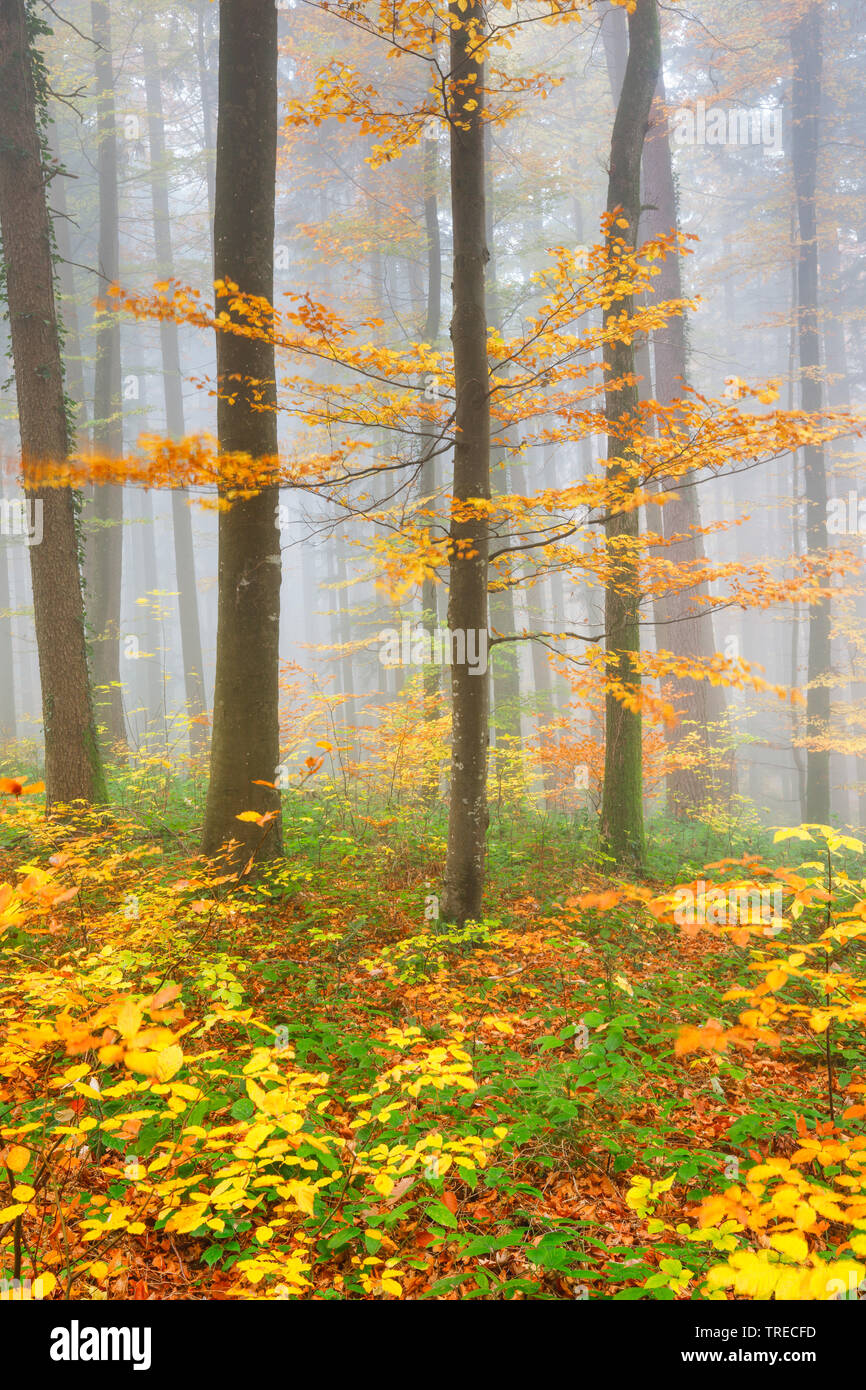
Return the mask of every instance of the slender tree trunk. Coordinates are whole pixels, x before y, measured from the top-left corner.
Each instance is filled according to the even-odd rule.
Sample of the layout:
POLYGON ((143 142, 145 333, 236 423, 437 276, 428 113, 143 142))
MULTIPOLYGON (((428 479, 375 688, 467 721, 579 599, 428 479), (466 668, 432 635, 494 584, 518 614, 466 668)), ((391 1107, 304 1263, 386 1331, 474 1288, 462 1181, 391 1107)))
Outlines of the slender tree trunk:
POLYGON ((211 77, 207 59, 206 27, 208 14, 211 8, 210 0, 200 0, 196 5, 196 53, 202 114, 205 167, 210 227, 213 232, 215 200, 215 183, 216 171, 213 107, 211 91, 211 77))
MULTIPOLYGON (((153 604, 160 602, 152 597, 160 589, 154 530, 153 499, 150 490, 131 489, 127 499, 129 520, 131 524, 130 543, 127 552, 129 559, 127 585, 135 599, 145 598, 145 604, 136 610, 134 624, 142 635, 143 649, 136 662, 136 670, 139 677, 138 699, 144 699, 142 727, 144 736, 142 742, 148 751, 154 752, 166 743, 164 738, 166 710, 164 672, 165 653, 161 650, 161 625, 153 604)), ((136 722, 130 709, 130 723, 134 730, 136 722)))
MULTIPOLYGON (((515 643, 498 643, 492 652, 491 671, 495 717, 491 719, 491 742, 496 745, 502 742, 506 753, 513 750, 520 733, 520 682, 517 650, 515 643)), ((486 238, 489 258, 486 275, 488 320, 490 328, 502 335, 502 309, 496 270, 492 206, 493 198, 490 129, 489 123, 485 128, 485 194, 486 238)), ((513 427, 498 425, 491 444, 492 489, 495 495, 508 494, 510 470, 508 464, 509 447, 515 442, 513 427)), ((492 636, 497 637, 514 633, 516 625, 513 590, 509 587, 494 589, 489 598, 490 621, 492 636)), ((494 751, 494 765, 499 772, 500 755, 494 751)))
MULTIPOLYGON (((453 232, 453 312, 451 329, 454 357, 456 406, 448 629, 479 641, 488 626, 488 536, 486 515, 466 506, 468 500, 490 498, 490 411, 485 294, 485 268, 487 260, 485 203, 484 72, 476 50, 484 30, 485 16, 482 0, 454 0, 449 9, 451 61, 449 111, 451 131, 451 197, 453 232)), ((461 924, 480 915, 483 893, 488 812, 486 795, 489 707, 489 675, 471 670, 468 659, 451 662, 451 683, 453 724, 448 842, 446 859, 444 913, 447 920, 461 924)))
POLYGON ((51 232, 37 119, 36 91, 24 0, 0 0, 0 218, 18 407, 24 481, 29 503, 41 511, 42 541, 29 547, 44 725, 47 798, 49 804, 103 799, 104 789, 92 709, 86 655, 83 606, 73 496, 69 489, 27 485, 33 466, 47 462, 63 463, 68 456, 68 432, 53 278, 51 232))
MULTIPOLYGON (((187 710, 192 722, 190 726, 190 745, 193 756, 206 752, 208 737, 205 722, 207 707, 205 691, 191 514, 186 490, 172 489, 172 515, 178 603, 187 710)), ((156 49, 149 43, 145 47, 145 71, 156 265, 159 281, 173 277, 174 268, 161 81, 156 49)), ((167 432, 172 439, 181 440, 185 433, 179 334, 177 322, 169 318, 160 320, 160 334, 167 432)))
MULTIPOLYGON (((442 273, 442 256, 436 181, 437 165, 437 145, 435 140, 425 139, 422 143, 425 236, 427 260, 427 298, 423 340, 432 346, 436 344, 440 332, 442 273)), ((420 492, 429 511, 436 488, 436 459, 434 455, 436 432, 421 434, 422 462, 420 492)), ((421 597, 423 625, 432 637, 438 625, 438 587, 432 576, 422 580, 421 597)), ((431 719, 437 712, 436 699, 440 691, 439 668, 431 661, 424 671, 424 691, 427 698, 426 712, 431 719)), ((429 377, 424 380, 425 390, 431 386, 429 377)))
MULTIPOLYGON (((204 852, 212 854, 231 838, 242 842, 244 859, 254 850, 263 858, 282 851, 278 791, 255 783, 277 781, 279 762, 279 619, 281 563, 277 488, 267 487, 251 499, 235 502, 220 511, 218 625, 211 772, 203 840, 204 852), (264 837, 258 824, 236 820, 246 810, 277 814, 264 837)), ((220 0, 219 101, 214 239, 216 282, 234 282, 242 292, 272 300, 277 138, 277 12, 272 0, 220 0)), ((247 452, 254 460, 278 454, 274 344, 226 332, 217 333, 218 432, 222 452, 247 452)), ((217 311, 231 313, 229 298, 217 297, 217 311)))
MULTIPOLYGON (((643 154, 644 186, 643 200, 649 213, 640 230, 651 236, 678 229, 678 213, 665 100, 664 75, 660 73, 643 154)), ((657 645, 686 660, 709 662, 715 651, 712 616, 695 601, 707 593, 706 585, 697 585, 690 592, 660 596, 655 605, 657 645)), ((688 710, 687 718, 666 730, 669 751, 675 759, 683 737, 697 730, 708 764, 712 757, 712 727, 725 717, 724 689, 707 682, 674 677, 669 688, 675 707, 688 710)), ((677 480, 660 479, 659 490, 678 494, 661 509, 661 531, 670 545, 664 554, 674 565, 701 566, 705 560, 697 489, 685 485, 677 492, 677 480)), ((665 409, 685 395, 688 369, 685 317, 674 315, 654 335, 655 386, 654 397, 665 409)), ((692 815, 705 805, 713 789, 697 768, 676 766, 667 779, 671 808, 677 817, 692 815)), ((655 288, 659 300, 680 300, 684 297, 680 256, 672 252, 661 265, 655 288)))
MULTIPOLYGON (((61 173, 53 179, 51 187, 52 202, 55 214, 54 231, 59 260, 57 276, 61 300, 59 316, 63 327, 62 359, 67 390, 74 412, 74 436, 71 442, 78 449, 88 442, 87 406, 75 279, 67 214, 65 176, 61 173)), ((51 129, 52 155, 59 166, 62 162, 58 128, 55 124, 51 129)))
POLYGON ((13 659, 11 613, 11 599, 9 577, 8 546, 4 539, 0 538, 0 746, 16 739, 15 681, 13 659))
MULTIPOLYGON (((95 487, 92 492, 91 527, 88 543, 89 616, 93 632, 93 665, 98 723, 105 728, 106 741, 115 753, 123 747, 126 737, 120 669, 120 620, 123 544, 123 487, 112 484, 95 487)), ((92 0, 92 22, 96 51, 99 208, 98 264, 101 295, 119 278, 118 177, 114 87, 109 10, 105 0, 92 0)), ((94 446, 97 453, 119 460, 124 453, 121 390, 120 323, 115 313, 107 313, 97 329, 94 387, 94 446)))
MULTIPOLYGON (((602 833, 616 859, 639 869, 644 851, 642 792, 642 719, 635 705, 640 695, 640 676, 634 664, 639 648, 639 512, 634 510, 611 510, 605 527, 611 574, 606 587, 605 610, 607 676, 619 689, 607 692, 605 702, 605 777, 602 810, 602 833)), ((640 180, 642 152, 650 109, 660 67, 660 41, 656 0, 638 0, 628 17, 629 55, 612 134, 607 212, 617 214, 608 231, 608 249, 612 262, 635 246, 640 210, 640 180), (615 221, 627 221, 627 228, 617 227, 615 221)), ((608 476, 611 483, 629 493, 638 482, 638 465, 622 436, 638 413, 638 385, 622 385, 620 379, 635 375, 634 343, 617 338, 605 348, 605 398, 609 432, 608 476)), ((614 300, 604 311, 605 328, 622 314, 634 312, 631 295, 614 300)))
MULTIPOLYGON (((822 17, 820 3, 811 3, 792 30, 791 44, 794 63, 792 101, 792 163, 799 225, 798 320, 801 407, 805 412, 819 412, 822 406, 818 309, 818 277, 817 188, 822 62, 822 17)), ((806 817, 810 823, 830 823, 830 757, 828 741, 830 732, 831 616, 829 599, 810 607, 808 656, 806 817)), ((819 443, 803 449, 807 508, 806 549, 809 558, 820 561, 827 552, 827 490, 825 448, 819 443)))

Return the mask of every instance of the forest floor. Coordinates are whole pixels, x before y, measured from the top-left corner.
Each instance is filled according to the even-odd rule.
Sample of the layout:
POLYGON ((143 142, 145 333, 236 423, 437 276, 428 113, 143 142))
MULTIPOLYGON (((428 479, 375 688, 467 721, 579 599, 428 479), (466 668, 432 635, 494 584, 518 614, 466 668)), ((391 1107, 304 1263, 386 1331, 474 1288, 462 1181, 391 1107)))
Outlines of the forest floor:
MULTIPOLYGON (((4 1278, 42 1279, 45 1296, 102 1299, 295 1298, 722 1298, 725 1291, 706 1276, 735 1249, 771 1246, 760 1220, 746 1233, 741 1206, 704 1216, 712 1195, 735 1190, 741 1168, 789 1157, 817 1131, 838 1136, 830 1121, 826 1039, 796 1027, 784 1046, 677 1052, 681 1031, 736 1018, 724 992, 754 985, 753 951, 724 936, 683 930, 619 896, 620 880, 594 849, 586 826, 566 817, 493 818, 486 920, 461 932, 434 917, 444 849, 441 826, 401 810, 371 817, 310 797, 286 820, 285 856, 239 888, 192 856, 195 810, 177 796, 172 814, 143 812, 141 803, 67 823, 44 820, 35 800, 8 803, 0 820, 0 1130, 7 1188, 0 1198, 0 1262, 4 1278)), ((676 831, 652 867, 658 892, 697 873, 701 859, 676 831)), ((807 1223, 811 1250, 839 1255, 851 1250, 832 1212, 807 1223)), ((839 1035, 833 1042, 833 1085, 839 1093, 855 1076, 859 1046, 839 1035)))

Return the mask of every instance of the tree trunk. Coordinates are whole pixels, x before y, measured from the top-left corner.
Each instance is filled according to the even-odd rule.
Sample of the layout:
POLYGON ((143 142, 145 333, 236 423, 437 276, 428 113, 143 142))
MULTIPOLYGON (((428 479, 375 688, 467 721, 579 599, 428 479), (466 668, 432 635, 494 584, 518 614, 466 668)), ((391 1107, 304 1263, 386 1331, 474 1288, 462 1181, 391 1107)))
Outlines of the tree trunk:
MULTIPOLYGON (((207 708, 204 679, 191 514, 186 490, 172 489, 172 514, 176 576, 187 711, 190 718, 190 748, 194 756, 205 754, 208 741, 205 719, 207 708)), ((160 281, 170 280, 174 271, 162 93, 158 58, 155 48, 148 41, 144 54, 154 231, 157 276, 160 281)), ((181 440, 185 433, 185 426, 178 325, 172 318, 160 319, 160 336, 167 432, 172 439, 181 440)))
POLYGON ((73 496, 69 489, 27 485, 33 464, 64 462, 68 454, 68 433, 53 277, 51 234, 38 129, 36 93, 24 0, 0 0, 0 218, 18 407, 24 481, 29 503, 41 509, 42 541, 29 547, 45 738, 45 774, 48 804, 103 799, 104 787, 95 733, 85 646, 84 619, 73 496))
MULTIPOLYGON (((123 487, 112 484, 93 488, 90 512, 91 529, 88 538, 88 615, 92 629, 93 670, 97 716, 100 727, 105 729, 105 743, 115 754, 125 746, 126 737, 120 669, 120 620, 123 543, 123 487)), ((104 0, 92 0, 92 21, 96 50, 99 211, 98 269, 102 296, 119 275, 119 238, 117 149, 109 9, 104 0)), ((97 329, 94 386, 94 447, 97 454, 120 460, 123 452, 123 434, 119 319, 112 311, 103 317, 97 329)))
MULTIPOLYGON (((425 342, 435 347, 440 332, 441 306, 442 256, 436 183, 437 161, 437 145, 435 140, 425 139, 422 144, 425 237, 427 262, 426 313, 423 333, 425 342)), ((437 433, 435 429, 421 436, 422 462, 420 490, 426 509, 430 512, 436 488, 436 460, 434 455, 437 433)), ((432 577, 424 577, 421 589, 422 622, 432 639, 438 624, 438 585, 432 577)), ((438 713, 436 697, 440 694, 440 670, 432 661, 424 670, 425 714, 431 719, 438 713)), ((424 377, 425 390, 431 386, 430 377, 424 377)), ((432 797, 435 789, 431 783, 427 793, 432 797)))
MULTIPOLYGON (((794 62, 792 98, 792 163, 799 226, 798 323, 801 407, 807 413, 820 411, 822 403, 818 309, 818 244, 816 204, 822 64, 821 5, 812 2, 792 30, 791 45, 794 62)), ((830 730, 831 616, 829 599, 810 607, 808 652, 806 821, 828 825, 830 817, 830 757, 828 741, 830 730)), ((818 444, 804 448, 806 507, 806 551, 810 559, 820 561, 827 552, 827 487, 824 445, 818 444)))
MULTIPOLYGON (((520 734, 520 677, 516 644, 498 642, 493 650, 490 664, 494 715, 491 719, 491 742, 494 746, 494 766, 497 777, 503 769, 501 754, 495 747, 501 743, 506 756, 513 751, 520 734)), ((491 149, 490 128, 489 123, 485 127, 485 208, 488 263, 486 276, 488 320, 490 327, 501 336, 503 315, 497 277, 493 230, 491 149)), ((509 450, 515 441, 514 427, 500 425, 496 429, 491 445, 492 489, 495 495, 507 495, 511 470, 508 465, 509 450)), ((516 628, 513 589, 509 586, 502 589, 494 589, 489 598, 491 635, 495 638, 512 635, 516 628)))
MULTIPOLYGON (((53 226, 59 260, 57 276, 61 302, 58 316, 63 326, 62 360, 67 389, 74 413, 71 443, 76 449, 85 446, 89 440, 85 384, 74 271, 72 260, 66 201, 65 175, 61 172, 52 180, 51 191, 55 218, 53 226)), ((58 127, 54 124, 51 128, 52 156, 58 165, 62 164, 58 127)))
MULTIPOLYGON (((449 8, 451 69, 449 102, 453 239, 453 311, 451 330, 454 358, 456 407, 448 628, 478 642, 488 626, 488 518, 465 509, 466 500, 490 498, 490 410, 485 295, 486 235, 483 65, 474 53, 486 22, 482 0, 454 0, 449 8)), ((488 673, 473 672, 466 658, 451 664, 452 742, 448 843, 446 859, 444 913, 447 920, 460 924, 481 914, 488 815, 486 791, 489 709, 488 673)))
MULTIPOLYGON (((279 620, 281 564, 277 488, 267 487, 254 497, 220 510, 218 623, 211 772, 203 840, 204 853, 214 854, 231 838, 243 844, 234 860, 245 862, 253 851, 266 858, 282 850, 278 791, 255 782, 275 783, 279 764, 279 620), (264 833, 258 824, 236 820, 246 810, 277 814, 264 833)), ((214 237, 216 281, 233 281, 242 292, 272 301, 277 137, 277 12, 272 0, 220 0, 219 93, 214 237)), ((217 332, 218 430, 221 451, 248 453, 253 459, 277 456, 275 357, 272 343, 226 332, 217 332)), ((223 294, 217 298, 217 312, 230 313, 230 301, 223 294)))
POLYGON ((15 741, 16 735, 15 694, 15 681, 13 659, 10 586, 9 579, 8 547, 4 539, 0 538, 0 749, 4 744, 15 741))
MULTIPOLYGON (((620 687, 618 694, 608 690, 605 700, 605 775, 602 808, 602 834, 617 860, 639 869, 644 853, 642 790, 642 722, 639 710, 628 706, 640 697, 640 676, 633 663, 639 650, 639 514, 637 509, 610 512, 605 526, 611 572, 605 595, 607 679, 620 687)), ((606 238, 612 262, 635 246, 640 210, 640 178, 642 151, 649 113, 660 67, 660 41, 656 0, 638 0, 628 17, 629 55, 612 134, 607 211, 628 224, 626 229, 611 224, 606 238)), ((605 406, 609 430, 608 475, 610 482, 631 491, 638 482, 636 461, 619 435, 638 414, 638 385, 613 384, 635 373, 634 343, 615 339, 605 349, 605 406)), ((604 311, 605 328, 621 315, 633 313, 632 296, 615 299, 604 311)))
POLYGON ((207 59, 207 37, 206 33, 207 17, 211 10, 210 0, 200 0, 196 5, 196 53, 202 113, 202 126, 206 182, 208 198, 209 223, 213 233, 213 227, 215 200, 215 176, 216 172, 214 148, 213 116, 211 90, 211 74, 207 59))
MULTIPOLYGON (((651 237, 678 229, 678 214, 667 117, 664 75, 660 73, 643 155, 644 185, 643 200, 650 210, 640 229, 651 237)), ((712 615, 694 601, 707 593, 706 585, 698 585, 691 592, 663 595, 655 603, 657 645, 688 661, 710 662, 715 650, 712 615)), ((681 740, 696 728, 708 763, 712 757, 712 727, 724 718, 726 702, 722 686, 676 677, 669 681, 669 692, 676 708, 688 710, 687 719, 665 730, 669 752, 675 760, 681 740)), ((659 491, 671 490, 678 495, 660 509, 660 528, 667 542, 679 538, 665 550, 665 557, 675 565, 703 565, 705 555, 697 490, 686 485, 677 493, 677 480, 660 479, 659 491)), ((654 334, 655 398, 664 409, 685 395, 687 380, 686 322, 683 315, 674 315, 654 334)), ((704 806, 714 790, 698 769, 676 766, 667 779, 669 801, 674 814, 681 819, 694 814, 704 806)), ((660 300, 680 300, 684 297, 680 256, 672 252, 661 264, 655 292, 660 300)))

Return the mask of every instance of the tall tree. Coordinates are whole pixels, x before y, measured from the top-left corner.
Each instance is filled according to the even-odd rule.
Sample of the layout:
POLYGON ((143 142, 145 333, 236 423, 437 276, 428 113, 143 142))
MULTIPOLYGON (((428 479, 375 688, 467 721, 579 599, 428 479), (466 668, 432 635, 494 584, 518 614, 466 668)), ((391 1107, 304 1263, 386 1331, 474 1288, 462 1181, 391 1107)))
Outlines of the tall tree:
MULTIPOLYGON (((172 489, 172 516, 179 616, 187 709, 192 721, 190 728, 191 751, 195 754, 203 753, 208 745, 205 726, 206 703, 191 515, 187 491, 172 489)), ((151 41, 146 41, 144 50, 151 184, 157 274, 160 281, 170 280, 174 272, 162 89, 157 52, 151 41)), ((167 433, 174 439, 183 439, 185 426, 178 323, 172 318, 162 318, 159 325, 167 433)))
MULTIPOLYGON (((229 840, 241 841, 240 855, 271 855, 281 851, 280 799, 274 785, 279 764, 279 620, 281 560, 278 524, 278 488, 267 487, 252 498, 232 502, 224 495, 219 521, 219 579, 217 648, 210 778, 203 841, 204 852, 214 854, 229 840), (236 817, 248 809, 276 816, 265 829, 236 817)), ((277 12, 272 0, 220 0, 219 81, 214 237, 214 267, 218 312, 237 318, 225 284, 232 282, 242 293, 273 301, 276 154, 277 150, 277 12)), ((263 458, 278 454, 274 343, 230 331, 217 332, 218 430, 221 451, 263 458)))
MULTIPOLYGON (((107 741, 116 751, 126 737, 120 669, 120 620, 123 550, 123 486, 110 484, 94 487, 91 500, 87 566, 88 588, 88 615, 93 631, 93 666, 99 724, 105 727, 107 741)), ((106 0, 92 0, 92 24, 96 50, 99 216, 98 268, 102 293, 119 277, 118 161, 110 16, 106 0)), ((99 321, 96 339, 93 440, 96 453, 119 460, 123 451, 123 426, 121 408, 121 374, 120 323, 116 314, 108 310, 99 321)))
MULTIPOLYGON (((607 679, 618 688, 605 694, 605 766, 601 830, 613 854, 622 862, 639 868, 644 850, 642 791, 642 722, 639 710, 640 676, 635 664, 640 647, 639 611, 640 599, 638 555, 639 510, 634 506, 610 507, 605 526, 610 573, 605 596, 607 679)), ((610 221, 606 245, 612 265, 636 246, 641 199, 641 160, 647 124, 660 67, 660 38, 656 0, 637 0, 628 16, 629 52, 612 133, 607 205, 610 221)), ((638 412, 639 398, 635 372, 634 339, 612 331, 604 349, 605 407, 608 431, 608 480, 627 496, 638 480, 638 465, 623 439, 638 412)), ((633 297, 626 295, 613 298, 604 311, 604 327, 611 330, 616 318, 633 313, 633 297)))
MULTIPOLYGON (((819 412, 822 405, 821 354, 819 318, 817 193, 822 64, 822 5, 811 0, 791 31, 791 45, 794 64, 792 92, 792 133, 791 152, 799 234, 797 323, 800 367, 800 399, 804 412, 819 412)), ((808 822, 828 824, 830 816, 830 729, 831 613, 829 599, 822 599, 810 607, 808 653, 806 793, 806 815, 808 822)), ((824 445, 809 445, 803 450, 806 500, 806 555, 820 562, 827 552, 827 472, 824 445)))
MULTIPOLYGON (((663 72, 660 72, 643 153, 643 201, 647 215, 641 223, 641 235, 653 236, 678 230, 679 222, 663 72)), ((696 601, 707 596, 707 585, 696 585, 688 591, 663 595, 654 604, 657 644, 689 662, 708 663, 715 652, 712 613, 696 601)), ((659 479, 659 491, 675 494, 661 509, 661 531, 668 544, 666 556, 673 564, 699 569, 705 560, 698 492, 685 478, 678 490, 676 480, 659 479)), ((675 761, 684 736, 696 728, 705 755, 711 754, 712 730, 725 715, 724 687, 676 676, 670 683, 670 697, 679 711, 688 710, 685 718, 665 729, 669 750, 675 761)), ((667 412, 673 402, 684 397, 689 382, 685 315, 673 314, 653 333, 654 397, 667 412)), ((672 811, 679 819, 695 813, 706 803, 711 788, 688 760, 681 760, 668 776, 668 796, 672 811)), ((672 253, 662 262, 655 286, 661 300, 680 301, 684 296, 680 255, 672 253)))
POLYGON ((104 787, 96 739, 88 675, 73 493, 69 489, 39 486, 32 469, 49 462, 62 464, 68 456, 68 427, 55 299, 50 221, 46 198, 44 162, 37 113, 37 83, 41 71, 31 46, 31 19, 22 0, 0 0, 0 221, 16 385, 24 483, 29 504, 41 509, 42 541, 29 547, 29 551, 42 698, 47 796, 49 804, 102 799, 104 787))
MULTIPOLYGON (((426 260, 426 309, 422 340, 432 346, 436 345, 440 332, 442 276, 442 255, 437 186, 437 141, 428 135, 422 142, 422 173, 426 260)), ((422 465, 420 483, 421 496, 429 512, 436 489, 436 433, 432 430, 421 435, 422 465)), ((425 576, 421 588, 422 622, 431 636, 438 624, 438 604, 437 585, 433 576, 425 576)), ((427 708, 431 717, 435 712, 434 697, 440 692, 439 669, 432 663, 424 669, 424 691, 429 700, 427 708)), ((424 380, 425 392, 435 385, 428 375, 424 380)))
POLYGON ((490 499, 490 408, 485 291, 486 242, 483 36, 485 31, 484 0, 454 0, 450 7, 450 49, 449 106, 453 251, 451 339, 453 344, 456 404, 448 625, 451 633, 462 633, 467 646, 463 661, 451 661, 452 740, 449 821, 443 909, 447 919, 460 924, 480 914, 485 873, 489 707, 489 675, 470 668, 467 636, 488 630, 488 534, 487 510, 472 503, 490 499))

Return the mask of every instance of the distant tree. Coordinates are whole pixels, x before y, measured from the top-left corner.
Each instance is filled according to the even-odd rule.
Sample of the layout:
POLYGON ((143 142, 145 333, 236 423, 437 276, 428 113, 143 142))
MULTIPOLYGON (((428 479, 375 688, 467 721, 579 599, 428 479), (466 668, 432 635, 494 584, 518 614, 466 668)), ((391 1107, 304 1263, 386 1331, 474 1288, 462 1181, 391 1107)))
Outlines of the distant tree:
MULTIPOLYGON (((793 60, 791 160, 794 180, 799 236, 797 321, 800 369, 800 401, 805 412, 819 412, 822 405, 821 358, 818 279, 819 254, 817 208, 818 166, 822 63, 822 5, 810 0, 790 32, 793 60)), ((806 817, 809 822, 827 824, 830 818, 831 608, 827 598, 810 606, 808 649, 806 796, 806 817)), ((824 445, 816 442, 803 450, 806 500, 806 554, 820 560, 827 552, 827 469, 824 445)))
MULTIPOLYGON (((123 695, 120 671, 120 623, 123 556, 123 487, 114 483, 94 487, 88 512, 89 528, 87 550, 88 616, 92 629, 93 670, 99 725, 105 729, 106 745, 116 754, 126 741, 123 695)), ((94 0, 91 7, 95 54, 98 147, 97 152, 99 211, 98 269, 102 296, 119 278, 119 218, 118 162, 113 63, 109 6, 102 0, 94 0)), ((96 452, 112 459, 121 459, 123 448, 120 323, 115 313, 107 311, 98 322, 94 376, 93 439, 96 452)))

